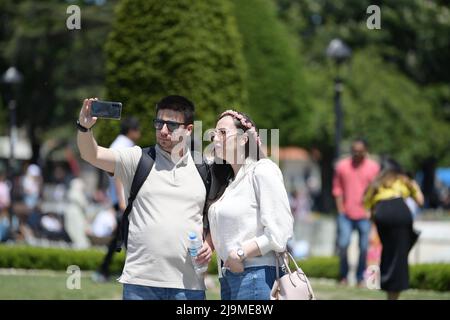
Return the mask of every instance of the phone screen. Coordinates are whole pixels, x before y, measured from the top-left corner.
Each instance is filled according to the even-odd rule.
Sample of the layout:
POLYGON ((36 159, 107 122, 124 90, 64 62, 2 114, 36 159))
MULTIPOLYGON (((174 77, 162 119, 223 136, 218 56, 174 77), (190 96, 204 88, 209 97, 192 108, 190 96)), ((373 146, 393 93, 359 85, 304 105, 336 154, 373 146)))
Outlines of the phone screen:
POLYGON ((102 101, 98 100, 94 100, 91 104, 91 116, 96 117, 102 118, 115 119, 120 120, 121 116, 122 107, 122 103, 118 102, 102 101))

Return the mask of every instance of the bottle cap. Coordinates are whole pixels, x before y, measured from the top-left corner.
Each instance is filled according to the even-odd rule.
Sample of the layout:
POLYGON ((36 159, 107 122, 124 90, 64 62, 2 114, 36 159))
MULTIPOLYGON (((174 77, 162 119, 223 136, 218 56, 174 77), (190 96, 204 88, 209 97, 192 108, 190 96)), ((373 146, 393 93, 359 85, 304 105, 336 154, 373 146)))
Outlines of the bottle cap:
POLYGON ((190 232, 189 234, 189 238, 190 240, 194 240, 198 237, 197 236, 195 232, 190 232))

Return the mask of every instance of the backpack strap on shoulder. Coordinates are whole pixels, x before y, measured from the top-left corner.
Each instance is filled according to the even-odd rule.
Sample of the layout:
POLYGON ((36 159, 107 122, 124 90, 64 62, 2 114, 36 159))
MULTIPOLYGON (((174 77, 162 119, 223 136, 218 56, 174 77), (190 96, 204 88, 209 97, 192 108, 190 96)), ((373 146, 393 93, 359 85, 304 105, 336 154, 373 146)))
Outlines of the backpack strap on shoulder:
POLYGON ((194 162, 199 159, 201 159, 201 163, 195 163, 198 172, 204 184, 206 191, 205 203, 203 209, 203 237, 205 237, 206 233, 209 229, 209 225, 208 216, 206 210, 211 189, 212 179, 211 171, 211 167, 201 153, 195 152, 196 151, 191 151, 192 158, 194 159, 194 162))
POLYGON ((143 184, 147 178, 152 168, 155 161, 156 155, 155 146, 144 148, 142 150, 142 155, 138 163, 137 167, 132 183, 128 200, 127 206, 122 216, 120 226, 118 226, 118 232, 119 232, 116 245, 116 251, 120 252, 123 244, 127 248, 128 233, 129 221, 128 217, 132 209, 133 203, 137 195, 143 184))

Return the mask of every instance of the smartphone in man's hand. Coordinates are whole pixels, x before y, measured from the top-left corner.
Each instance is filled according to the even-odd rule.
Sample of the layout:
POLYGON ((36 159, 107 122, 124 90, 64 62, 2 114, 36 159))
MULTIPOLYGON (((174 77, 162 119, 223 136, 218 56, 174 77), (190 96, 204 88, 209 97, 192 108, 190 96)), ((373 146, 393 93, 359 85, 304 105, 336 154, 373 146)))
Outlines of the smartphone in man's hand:
POLYGON ((91 103, 91 115, 92 117, 112 119, 120 120, 121 118, 122 107, 122 103, 118 102, 105 101, 97 100, 93 100, 91 103))

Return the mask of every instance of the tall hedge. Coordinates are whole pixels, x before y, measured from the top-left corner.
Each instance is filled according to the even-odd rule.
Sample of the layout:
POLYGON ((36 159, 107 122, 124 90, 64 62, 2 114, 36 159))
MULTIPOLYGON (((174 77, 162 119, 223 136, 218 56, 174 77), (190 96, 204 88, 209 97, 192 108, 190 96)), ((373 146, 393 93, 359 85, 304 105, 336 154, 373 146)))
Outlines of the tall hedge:
MULTIPOLYGON (((182 94, 193 100, 196 106, 196 119, 204 121, 204 129, 213 125, 218 113, 231 106, 246 106, 246 91, 244 86, 245 64, 241 51, 241 39, 234 18, 230 1, 219 0, 203 1, 191 0, 123 0, 118 3, 112 30, 105 46, 106 58, 106 82, 108 99, 120 101, 124 104, 123 116, 137 115, 143 124, 142 144, 154 143, 154 131, 151 122, 155 114, 155 104, 161 97, 171 94, 182 94)), ((118 131, 119 121, 104 120, 99 122, 97 130, 99 141, 103 144, 109 143, 118 131)))
POLYGON ((234 6, 239 30, 242 35, 244 44, 243 51, 248 67, 248 84, 250 111, 259 128, 280 129, 280 144, 301 144, 305 142, 307 132, 305 130, 310 112, 307 96, 307 90, 302 71, 302 63, 298 49, 298 42, 277 17, 276 7, 271 0, 234 0, 234 6))

